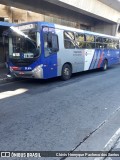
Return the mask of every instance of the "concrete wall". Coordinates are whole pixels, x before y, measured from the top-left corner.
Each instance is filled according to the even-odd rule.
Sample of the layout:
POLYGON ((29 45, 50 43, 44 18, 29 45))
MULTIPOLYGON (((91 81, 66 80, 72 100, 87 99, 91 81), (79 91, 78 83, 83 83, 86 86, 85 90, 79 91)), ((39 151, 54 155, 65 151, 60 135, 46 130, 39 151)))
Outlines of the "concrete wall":
POLYGON ((108 24, 104 22, 105 23, 97 23, 95 26, 93 31, 96 32, 106 34, 115 36, 116 34, 117 24, 108 24))
POLYGON ((62 18, 58 18, 55 16, 51 15, 47 15, 33 12, 24 10, 23 9, 19 9, 14 7, 11 7, 7 6, 9 7, 2 5, 0 5, 0 17, 8 18, 9 20, 9 22, 16 23, 30 22, 33 21, 42 21, 51 22, 59 24, 73 27, 80 28, 80 22, 76 21, 72 21, 65 19, 67 18, 60 17, 62 18))
MULTIPOLYGON (((94 17, 99 18, 103 20, 106 19, 106 21, 111 21, 117 23, 117 22, 120 17, 120 12, 118 11, 117 11, 111 7, 110 7, 103 3, 98 0, 58 0, 58 2, 56 1, 54 1, 54 3, 58 3, 59 1, 59 5, 61 5, 65 7, 66 6, 67 6, 73 10, 74 9, 87 15, 90 15, 94 17)), ((114 3, 115 3, 115 1, 111 2, 114 3)), ((53 2, 53 0, 50 1, 53 2)))
MULTIPOLYGON (((109 23, 95 19, 91 20, 93 19, 86 18, 87 17, 86 15, 82 16, 79 16, 76 12, 67 10, 68 9, 64 9, 62 10, 66 10, 66 14, 61 15, 58 17, 52 14, 42 14, 33 12, 26 10, 20 9, 13 7, 6 6, 4 5, 0 5, 0 17, 4 17, 9 19, 9 22, 18 23, 34 21, 44 21, 51 22, 67 26, 89 30, 91 30, 97 32, 111 35, 115 35, 117 26, 117 23, 109 23), (89 21, 87 20, 89 19, 89 21)), ((71 5, 74 9, 74 7, 81 9, 84 8, 84 10, 83 12, 88 9, 90 9, 87 11, 92 13, 98 14, 99 11, 101 15, 101 16, 106 13, 107 14, 108 10, 107 10, 104 12, 103 13, 104 8, 101 9, 103 10, 98 9, 99 7, 103 7, 103 6, 109 9, 111 8, 109 7, 108 7, 102 3, 97 0, 90 0, 92 1, 87 0, 83 0, 77 1, 79 0, 74 0, 74 4, 72 0, 64 0, 64 6, 66 2, 67 3, 66 7, 69 3, 69 8, 71 5), (96 5, 97 7, 94 6, 96 5), (88 6, 89 4, 89 8, 88 6)), ((59 5, 63 5, 63 0, 57 0, 59 3, 59 5)), ((114 18, 114 14, 113 16, 111 16, 111 12, 108 16, 110 15, 112 20, 114 18)), ((118 14, 117 10, 116 13, 114 10, 116 16, 117 12, 118 14)), ((111 11, 113 11, 112 8, 111 11)), ((117 18, 116 19, 117 21, 117 18)))

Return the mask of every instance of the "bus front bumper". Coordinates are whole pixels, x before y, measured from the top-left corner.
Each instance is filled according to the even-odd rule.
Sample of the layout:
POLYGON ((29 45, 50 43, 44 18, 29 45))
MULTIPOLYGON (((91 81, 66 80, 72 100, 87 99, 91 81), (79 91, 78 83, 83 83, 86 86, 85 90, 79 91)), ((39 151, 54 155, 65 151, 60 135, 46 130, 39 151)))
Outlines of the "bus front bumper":
POLYGON ((43 68, 40 66, 38 66, 31 71, 20 71, 12 70, 14 69, 10 68, 11 75, 15 77, 24 78, 32 78, 39 79, 43 79, 43 68))

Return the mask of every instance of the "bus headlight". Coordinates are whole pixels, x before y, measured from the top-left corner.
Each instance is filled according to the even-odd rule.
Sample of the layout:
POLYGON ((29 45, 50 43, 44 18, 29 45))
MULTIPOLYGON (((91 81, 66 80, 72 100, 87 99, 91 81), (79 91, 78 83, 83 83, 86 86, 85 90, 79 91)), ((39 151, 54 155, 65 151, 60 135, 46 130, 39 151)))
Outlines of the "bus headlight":
POLYGON ((42 66, 44 65, 41 65, 37 66, 35 69, 34 67, 33 74, 36 79, 37 78, 43 78, 43 71, 42 66))
POLYGON ((40 72, 41 71, 41 67, 39 66, 38 66, 32 71, 36 72, 40 72))

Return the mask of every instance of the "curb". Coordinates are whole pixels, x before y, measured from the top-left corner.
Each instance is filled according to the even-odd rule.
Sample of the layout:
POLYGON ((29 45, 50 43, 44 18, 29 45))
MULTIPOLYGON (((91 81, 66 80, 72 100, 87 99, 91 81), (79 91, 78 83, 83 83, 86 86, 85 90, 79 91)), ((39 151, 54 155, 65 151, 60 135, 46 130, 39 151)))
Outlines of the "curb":
POLYGON ((15 81, 15 79, 11 78, 3 77, 5 78, 0 78, 0 85, 3 84, 15 81))
MULTIPOLYGON (((109 152, 115 145, 120 137, 120 127, 111 138, 105 146, 103 150, 101 151, 108 151, 109 152)), ((100 158, 96 158, 93 160, 103 160, 107 157, 101 157, 100 158)))

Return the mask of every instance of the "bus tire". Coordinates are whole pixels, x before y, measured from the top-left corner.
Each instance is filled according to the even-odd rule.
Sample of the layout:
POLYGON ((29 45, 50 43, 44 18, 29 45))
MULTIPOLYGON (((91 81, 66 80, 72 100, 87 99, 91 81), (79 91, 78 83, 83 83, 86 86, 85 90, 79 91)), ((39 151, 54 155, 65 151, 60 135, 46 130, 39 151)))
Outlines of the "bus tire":
POLYGON ((106 71, 108 68, 108 61, 105 59, 103 62, 103 66, 102 69, 101 67, 102 71, 106 71))
POLYGON ((72 74, 72 69, 71 65, 67 64, 64 64, 62 68, 62 70, 61 79, 65 81, 70 79, 72 74))

